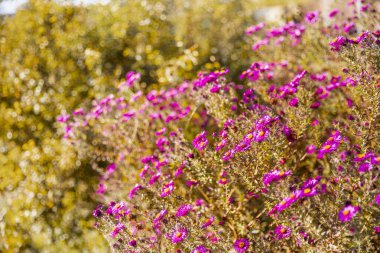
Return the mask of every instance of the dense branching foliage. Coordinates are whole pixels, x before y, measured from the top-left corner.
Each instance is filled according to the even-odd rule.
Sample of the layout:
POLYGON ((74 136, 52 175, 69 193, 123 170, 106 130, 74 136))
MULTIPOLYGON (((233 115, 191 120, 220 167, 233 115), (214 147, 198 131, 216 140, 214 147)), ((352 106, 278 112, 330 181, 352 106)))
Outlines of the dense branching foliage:
POLYGON ((80 108, 70 115, 63 114, 58 120, 62 123, 64 138, 73 145, 81 156, 92 161, 93 168, 101 174, 97 191, 102 203, 92 213, 97 219, 96 228, 102 232, 115 252, 376 252, 380 243, 380 193, 379 189, 380 163, 380 43, 379 17, 375 2, 363 1, 350 1, 345 9, 333 9, 324 18, 318 10, 294 17, 279 25, 259 23, 247 28, 246 33, 256 59, 240 74, 240 81, 231 82, 228 66, 217 71, 199 73, 197 78, 164 88, 144 90, 138 72, 127 72, 126 81, 120 84, 117 91, 102 99, 94 100, 90 108, 80 108))

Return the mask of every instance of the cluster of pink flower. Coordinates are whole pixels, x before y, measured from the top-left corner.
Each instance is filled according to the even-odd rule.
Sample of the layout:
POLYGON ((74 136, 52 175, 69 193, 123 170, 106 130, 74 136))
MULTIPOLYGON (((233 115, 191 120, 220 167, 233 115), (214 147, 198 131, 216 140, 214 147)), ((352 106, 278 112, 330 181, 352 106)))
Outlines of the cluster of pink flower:
MULTIPOLYGON (((373 235, 380 233, 380 227, 372 222, 378 222, 380 201, 378 177, 380 161, 378 135, 380 111, 378 103, 379 93, 378 66, 359 69, 346 63, 343 74, 336 69, 329 69, 331 62, 345 63, 339 57, 347 56, 352 61, 359 51, 372 59, 364 64, 370 64, 379 59, 379 42, 380 30, 360 33, 354 40, 339 36, 328 45, 320 45, 331 57, 323 68, 302 65, 295 59, 291 61, 258 59, 240 75, 241 84, 227 83, 228 69, 206 73, 199 73, 197 79, 166 90, 151 90, 145 94, 136 88, 141 76, 133 71, 127 73, 125 82, 120 85, 117 97, 112 95, 94 103, 89 112, 79 109, 71 115, 61 116, 58 121, 65 124, 65 138, 73 143, 84 142, 82 135, 98 140, 85 149, 98 148, 99 160, 113 161, 102 174, 97 192, 101 197, 128 198, 126 202, 111 202, 106 206, 98 206, 92 214, 99 219, 97 225, 108 232, 120 249, 136 252, 215 252, 234 250, 239 253, 248 252, 254 244, 259 250, 268 249, 279 250, 287 240, 292 250, 303 245, 302 239, 308 242, 306 247, 324 247, 333 237, 346 236, 345 229, 367 231, 368 248, 372 247, 373 235), (322 210, 311 219, 306 219, 305 206, 322 210), (249 232, 252 224, 261 228, 259 232, 249 232), (324 233, 316 234, 322 227, 327 229, 324 233), (123 194, 125 188, 119 185, 127 185, 127 195, 123 194), (231 103, 231 111, 223 106, 231 103), (332 215, 325 209, 337 211, 332 215), (342 101, 347 101, 347 106, 342 106, 342 101), (119 182, 112 184, 110 178, 119 182), (337 220, 333 228, 330 223, 337 220)), ((288 36, 295 47, 303 47, 303 36, 309 29, 331 38, 336 37, 336 28, 330 34, 314 25, 320 18, 320 11, 306 13, 304 21, 299 22, 291 21, 280 27, 264 31, 264 37, 253 46, 254 51, 274 40, 275 49, 288 36)), ((356 23, 350 20, 342 23, 343 33, 356 34, 356 23)), ((266 26, 263 22, 247 28, 246 34, 252 36, 260 33, 266 26)), ((350 251, 349 245, 329 245, 333 248, 350 251)), ((336 17, 339 12, 336 8, 330 12, 329 18, 336 17)), ((368 12, 372 5, 362 5, 361 12, 368 12)))

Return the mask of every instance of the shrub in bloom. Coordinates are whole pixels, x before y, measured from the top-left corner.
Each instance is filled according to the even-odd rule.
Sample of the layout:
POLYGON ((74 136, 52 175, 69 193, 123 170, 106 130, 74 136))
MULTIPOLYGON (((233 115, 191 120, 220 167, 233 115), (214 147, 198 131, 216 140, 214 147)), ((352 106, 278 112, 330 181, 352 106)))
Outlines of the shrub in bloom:
MULTIPOLYGON (((250 27, 247 31, 256 51, 253 62, 239 75, 238 84, 231 81, 228 76, 231 72, 227 69, 199 73, 197 79, 141 92, 135 73, 131 78, 128 89, 121 89, 115 94, 93 103, 93 107, 60 122, 71 130, 66 139, 78 147, 80 155, 95 157, 94 168, 99 169, 115 163, 102 176, 99 183, 108 185, 100 197, 114 200, 107 207, 99 206, 94 212, 99 230, 114 234, 112 241, 121 252, 132 249, 137 252, 249 252, 251 244, 256 252, 297 251, 347 252, 352 250, 375 251, 378 239, 376 235, 379 213, 379 132, 380 106, 379 80, 380 69, 376 63, 380 60, 379 34, 370 21, 359 24, 361 18, 343 17, 344 12, 327 23, 318 11, 306 14, 306 20, 295 19, 276 27, 261 24, 250 27), (112 233, 119 222, 124 226, 123 230, 112 233), (364 27, 367 32, 356 31, 355 27, 364 27), (360 203, 360 208, 349 203, 360 203), (350 240, 353 234, 359 240, 350 240)), ((376 20, 377 11, 360 14, 371 20, 376 20)))

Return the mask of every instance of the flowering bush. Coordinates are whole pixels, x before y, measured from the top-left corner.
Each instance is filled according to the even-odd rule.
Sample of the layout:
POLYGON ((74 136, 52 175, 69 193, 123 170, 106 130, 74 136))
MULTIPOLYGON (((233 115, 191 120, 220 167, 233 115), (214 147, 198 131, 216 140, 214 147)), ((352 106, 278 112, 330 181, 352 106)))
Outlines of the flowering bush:
POLYGON ((303 19, 295 19, 277 27, 262 23, 248 28, 246 34, 251 37, 257 60, 242 73, 240 84, 228 81, 228 69, 198 74, 198 78, 163 90, 153 90, 143 93, 140 86, 138 73, 128 72, 117 93, 95 102, 89 110, 78 109, 72 116, 64 115, 58 119, 64 124, 64 137, 77 148, 79 155, 93 159, 93 168, 102 174, 97 192, 102 203, 92 213, 97 218, 96 227, 106 236, 115 252, 267 252, 288 251, 323 252, 376 251, 379 244, 380 216, 379 166, 380 162, 380 31, 378 25, 379 15, 370 2, 360 8, 351 0, 345 13, 334 8, 325 20, 318 11, 306 13, 303 19))

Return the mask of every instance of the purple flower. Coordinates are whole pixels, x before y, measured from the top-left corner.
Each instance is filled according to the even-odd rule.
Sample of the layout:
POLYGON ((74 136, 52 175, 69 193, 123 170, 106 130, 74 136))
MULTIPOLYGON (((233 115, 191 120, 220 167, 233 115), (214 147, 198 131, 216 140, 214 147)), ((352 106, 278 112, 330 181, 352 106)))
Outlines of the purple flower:
POLYGON ((363 163, 359 166, 358 171, 360 173, 364 173, 369 171, 372 170, 373 166, 372 164, 368 162, 365 162, 363 163))
POLYGON ((356 214, 360 209, 360 207, 356 206, 349 205, 345 207, 339 212, 339 218, 341 222, 347 222, 351 220, 356 214))
POLYGON ((136 184, 131 190, 129 194, 129 198, 132 199, 133 199, 133 198, 137 192, 138 191, 143 188, 141 187, 143 186, 136 184))
POLYGON ((318 11, 314 11, 312 12, 308 12, 305 17, 305 21, 310 24, 313 24, 317 22, 318 20, 319 13, 318 11))
POLYGON ((376 234, 380 234, 380 226, 376 227, 374 229, 376 234))
POLYGON ((249 240, 245 238, 240 238, 242 239, 238 239, 234 242, 233 246, 235 250, 237 253, 241 253, 246 252, 249 248, 250 244, 249 240))
POLYGON ((263 23, 260 23, 256 25, 251 26, 246 29, 245 34, 248 36, 253 34, 254 33, 255 33, 263 28, 264 28, 265 24, 266 23, 261 22, 263 23))
POLYGON ((137 245, 137 244, 136 240, 131 240, 128 244, 133 247, 136 247, 137 245))
POLYGON ((368 3, 368 4, 365 5, 361 7, 360 11, 363 12, 367 11, 370 7, 372 5, 368 3))
POLYGON ((62 115, 58 117, 57 120, 57 121, 61 123, 65 123, 70 117, 70 115, 62 115))
POLYGON ((337 150, 338 146, 339 145, 335 142, 326 142, 326 143, 322 145, 321 149, 318 151, 318 155, 317 157, 318 159, 322 159, 324 156, 324 155, 332 152, 336 150, 337 150))
POLYGON ((188 180, 187 182, 186 180, 186 185, 189 187, 198 185, 198 181, 194 180, 188 180))
POLYGON ((193 139, 193 144, 195 148, 199 150, 203 150, 207 145, 208 143, 208 139, 206 137, 206 133, 204 130, 203 132, 196 136, 194 140, 193 139))
POLYGON ((343 27, 343 31, 346 33, 349 33, 351 30, 355 28, 355 23, 353 22, 351 22, 347 24, 343 27))
POLYGON ((162 210, 158 213, 153 221, 153 223, 157 223, 162 220, 165 215, 167 214, 167 210, 164 209, 162 210))
POLYGON ((311 154, 315 152, 316 148, 314 145, 308 145, 306 148, 306 152, 309 154, 311 154))
POLYGON ((149 183, 148 181, 149 185, 153 185, 156 181, 157 182, 161 175, 161 173, 158 173, 156 174, 150 178, 149 183))
POLYGON ((318 176, 314 178, 310 178, 305 181, 302 186, 301 189, 312 188, 316 186, 320 181, 321 180, 321 176, 318 176))
POLYGON ((201 227, 202 228, 204 229, 205 228, 211 225, 214 221, 215 217, 213 216, 212 216, 206 220, 201 227))
POLYGON ((111 233, 110 236, 113 238, 115 238, 118 233, 123 229, 126 227, 121 223, 119 222, 111 233))
POLYGON ((126 81, 124 83, 120 84, 119 89, 120 89, 126 86, 127 87, 132 87, 134 83, 134 82, 138 81, 141 77, 141 74, 131 71, 129 71, 126 75, 126 81))
POLYGON ((264 175, 262 180, 265 186, 266 186, 272 183, 280 180, 292 174, 293 173, 289 170, 290 171, 285 171, 276 169, 268 173, 264 174, 264 175))
POLYGON ((98 187, 97 191, 95 192, 100 195, 105 193, 106 188, 104 184, 99 184, 98 187))
POLYGON ((280 240, 286 238, 290 237, 291 233, 291 229, 290 228, 285 226, 280 225, 275 228, 276 239, 280 240))
POLYGON ((93 216, 97 218, 101 216, 102 216, 102 211, 100 210, 102 207, 102 205, 100 205, 95 209, 93 211, 93 216))
POLYGON ((200 245, 196 247, 190 252, 193 253, 210 253, 210 252, 207 248, 202 245, 200 245))
POLYGON ((120 202, 118 203, 117 203, 111 207, 110 214, 111 214, 117 219, 121 218, 120 217, 128 215, 130 212, 130 208, 129 210, 124 202, 120 202))
POLYGON ((228 183, 230 181, 228 179, 223 177, 223 179, 222 177, 219 181, 218 180, 219 184, 224 185, 228 183))
POLYGON ((171 238, 172 243, 176 244, 183 241, 186 237, 187 237, 188 233, 187 229, 183 227, 180 228, 172 233, 171 238))
POLYGON ((269 44, 269 40, 268 39, 264 39, 262 40, 261 40, 256 43, 252 46, 252 50, 255 51, 256 51, 261 47, 265 45, 268 45, 269 44))
POLYGON ((193 208, 193 206, 189 204, 183 204, 185 205, 181 205, 177 210, 176 214, 175 214, 177 217, 181 217, 187 215, 193 208))
POLYGON ((314 188, 306 188, 302 190, 301 198, 302 197, 310 197, 316 195, 318 193, 316 189, 314 188))
POLYGON ((320 107, 321 103, 319 102, 314 102, 310 107, 310 108, 314 109, 318 109, 316 108, 320 107))
POLYGON ((333 51, 339 51, 340 49, 340 47, 344 46, 346 44, 347 40, 346 38, 342 36, 339 36, 336 38, 331 42, 329 44, 332 48, 333 51))
POLYGON ((174 182, 172 181, 171 180, 168 184, 164 185, 164 186, 161 193, 161 197, 166 197, 172 193, 174 189, 174 182))
POLYGON ((339 10, 338 9, 334 9, 329 13, 329 17, 331 18, 338 14, 339 12, 339 10))
POLYGON ((269 130, 267 128, 263 128, 261 129, 255 130, 253 133, 254 140, 257 142, 261 142, 265 140, 269 135, 269 130))
POLYGON ((374 164, 380 164, 380 156, 373 156, 371 160, 371 163, 374 164))
POLYGON ((298 105, 298 100, 299 102, 298 98, 293 98, 289 101, 289 105, 293 107, 299 106, 298 105))
POLYGON ((235 151, 236 150, 232 149, 230 150, 229 150, 223 154, 222 160, 224 161, 228 161, 229 160, 234 156, 235 152, 235 151))
POLYGON ((361 154, 357 154, 355 158, 352 160, 355 162, 361 162, 372 156, 372 153, 359 153, 361 154))
POLYGON ((218 151, 224 147, 227 143, 227 141, 228 140, 225 139, 221 140, 218 144, 217 142, 215 150, 218 151))

